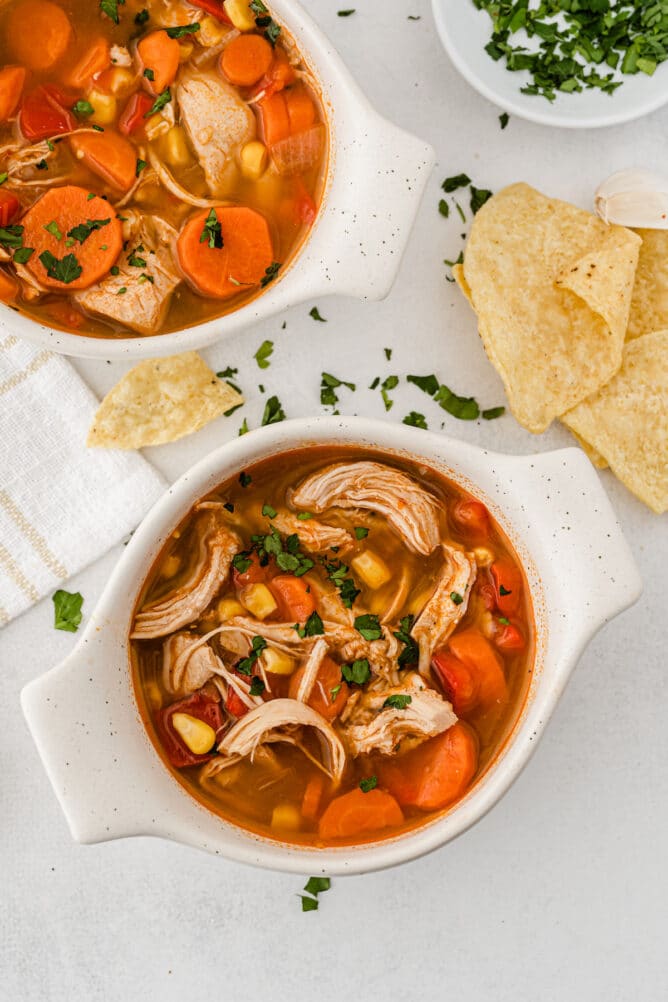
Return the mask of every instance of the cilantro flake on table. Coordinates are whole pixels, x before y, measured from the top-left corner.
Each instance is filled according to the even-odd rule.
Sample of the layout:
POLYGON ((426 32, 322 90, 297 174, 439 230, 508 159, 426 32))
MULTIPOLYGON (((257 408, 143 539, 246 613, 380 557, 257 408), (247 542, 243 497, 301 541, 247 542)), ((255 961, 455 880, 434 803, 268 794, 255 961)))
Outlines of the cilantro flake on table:
POLYGON ((82 613, 83 597, 79 592, 71 593, 60 588, 53 594, 52 599, 54 606, 54 627, 59 630, 69 632, 76 632, 82 620, 82 613))
POLYGON ((322 317, 320 313, 317 306, 313 306, 309 312, 309 316, 314 320, 320 322, 325 323, 327 322, 326 318, 322 317))
POLYGON ((336 406, 339 401, 338 395, 335 391, 343 385, 353 392, 356 390, 356 384, 341 379, 327 372, 321 372, 320 400, 322 405, 327 406, 336 406))
POLYGON ((268 368, 270 364, 269 360, 274 350, 274 343, 270 340, 264 340, 254 355, 256 361, 259 368, 264 369, 268 368))

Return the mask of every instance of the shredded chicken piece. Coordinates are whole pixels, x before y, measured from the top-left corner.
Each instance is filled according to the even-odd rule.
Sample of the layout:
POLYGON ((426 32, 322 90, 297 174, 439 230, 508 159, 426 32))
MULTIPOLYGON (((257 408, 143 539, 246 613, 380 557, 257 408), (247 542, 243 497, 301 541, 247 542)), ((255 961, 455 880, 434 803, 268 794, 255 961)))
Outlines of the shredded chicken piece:
POLYGON ((181 115, 181 122, 185 128, 198 161, 203 169, 209 189, 215 197, 225 194, 225 173, 236 149, 255 137, 256 123, 253 113, 235 89, 214 72, 190 69, 182 72, 177 89, 177 98, 181 115))
POLYGON ((384 624, 390 623, 398 619, 400 613, 406 602, 410 588, 411 576, 407 567, 403 564, 400 579, 393 594, 392 601, 383 614, 381 621, 384 624))
POLYGON ((148 159, 160 182, 168 191, 181 201, 194 206, 208 208, 231 203, 223 202, 219 199, 210 199, 194 195, 180 185, 164 165, 153 149, 149 147, 147 154, 148 159))
POLYGON ((329 723, 318 713, 309 706, 294 699, 272 699, 251 711, 238 721, 226 734, 218 746, 218 750, 225 756, 252 756, 260 744, 286 741, 301 747, 296 732, 305 727, 313 727, 318 737, 322 751, 324 768, 334 780, 339 781, 344 771, 346 758, 345 751, 340 739, 329 723))
POLYGON ((314 554, 321 554, 335 547, 341 550, 347 549, 355 543, 351 533, 342 528, 325 524, 314 519, 301 520, 295 514, 288 512, 283 513, 279 512, 271 522, 283 535, 297 534, 303 549, 314 554))
POLYGON ((448 729, 458 720, 450 704, 436 691, 427 687, 421 677, 415 673, 411 673, 397 686, 377 691, 362 692, 353 707, 341 729, 343 741, 353 757, 374 752, 390 755, 407 746, 413 746, 448 729), (404 707, 384 706, 389 697, 411 697, 404 707))
POLYGON ((120 67, 128 67, 132 65, 132 58, 128 49, 123 46, 114 44, 110 48, 110 58, 113 65, 120 67))
POLYGON ((431 657, 437 646, 447 640, 463 617, 467 609, 471 588, 475 580, 477 570, 474 556, 449 547, 443 544, 442 548, 445 561, 445 565, 435 590, 416 621, 411 632, 419 647, 419 672, 426 677, 429 673, 431 657))
POLYGON ((209 605, 228 577, 232 559, 241 547, 241 541, 237 535, 207 512, 201 519, 202 529, 197 563, 189 579, 179 588, 167 596, 143 608, 136 614, 132 638, 144 639, 165 636, 196 620, 209 605))
POLYGON ((102 281, 76 294, 73 298, 82 307, 90 313, 98 314, 122 324, 142 334, 151 334, 158 330, 167 312, 173 291, 182 281, 173 259, 171 246, 177 232, 163 220, 154 216, 144 216, 135 238, 144 250, 133 255, 132 248, 126 248, 116 262, 120 272, 116 275, 107 275, 102 281), (129 262, 131 257, 135 263, 138 257, 146 262, 145 268, 129 262), (119 295, 119 290, 125 288, 125 293, 119 295))
POLYGON ((199 640, 199 635, 186 631, 173 634, 163 642, 163 655, 162 678, 165 689, 173 694, 185 696, 201 688, 217 672, 218 660, 214 652, 207 644, 193 646, 193 641, 199 640))
POLYGON ((415 552, 428 556, 440 542, 439 525, 440 505, 436 498, 405 473, 377 462, 362 461, 352 463, 339 463, 331 465, 309 476, 295 489, 289 492, 289 500, 295 508, 320 513, 331 507, 370 509, 383 515, 408 546, 415 552))
POLYGON ((302 702, 307 703, 310 697, 318 675, 319 670, 327 653, 328 647, 327 643, 321 636, 316 642, 307 660, 301 680, 294 698, 302 702))
POLYGON ((37 163, 48 162, 57 156, 60 143, 69 136, 75 134, 92 133, 96 131, 87 127, 60 134, 55 143, 50 140, 43 140, 33 144, 27 145, 16 143, 8 144, 0 150, 0 158, 7 155, 5 170, 8 175, 6 183, 8 187, 29 188, 47 188, 56 184, 62 184, 63 176, 57 173, 44 171, 39 172, 40 176, 26 179, 22 175, 25 170, 37 168, 37 163))

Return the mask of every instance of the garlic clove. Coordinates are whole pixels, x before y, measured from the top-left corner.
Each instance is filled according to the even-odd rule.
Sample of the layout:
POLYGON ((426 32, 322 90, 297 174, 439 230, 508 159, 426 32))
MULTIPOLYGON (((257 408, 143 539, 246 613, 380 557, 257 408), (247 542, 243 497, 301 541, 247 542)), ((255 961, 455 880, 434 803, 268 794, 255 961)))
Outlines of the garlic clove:
POLYGON ((594 200, 596 212, 604 222, 634 228, 659 229, 668 229, 668 177, 640 168, 634 168, 616 172, 604 181, 596 191, 594 200))

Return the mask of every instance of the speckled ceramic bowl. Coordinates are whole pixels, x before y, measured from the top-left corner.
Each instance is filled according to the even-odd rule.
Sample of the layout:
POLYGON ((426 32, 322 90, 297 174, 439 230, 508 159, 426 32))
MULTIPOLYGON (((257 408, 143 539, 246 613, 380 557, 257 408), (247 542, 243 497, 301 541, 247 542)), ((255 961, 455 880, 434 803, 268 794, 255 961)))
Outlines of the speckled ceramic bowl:
POLYGON ((294 305, 332 293, 377 301, 387 295, 394 281, 426 183, 434 163, 433 148, 377 115, 330 43, 300 5, 292 0, 272 0, 272 12, 291 34, 319 84, 330 133, 329 162, 320 211, 308 237, 277 278, 260 296, 229 314, 174 333, 146 337, 106 338, 81 336, 46 327, 0 303, 0 332, 18 335, 47 349, 73 356, 108 359, 130 359, 163 356, 204 347, 294 305))
POLYGON ((423 430, 365 419, 332 417, 292 421, 255 431, 223 446, 186 473, 150 512, 129 543, 75 650, 67 660, 23 689, 21 705, 75 840, 88 843, 135 835, 158 835, 237 860, 286 871, 337 874, 362 872, 400 863, 443 845, 479 820, 510 786, 528 760, 585 645, 605 622, 635 602, 643 588, 635 563, 595 471, 582 451, 575 448, 524 457, 503 456, 423 430), (128 635, 137 595, 164 542, 198 498, 251 464, 272 455, 312 444, 350 444, 424 461, 482 499, 512 541, 527 573, 536 625, 536 658, 527 700, 501 752, 460 802, 419 829, 357 847, 317 849, 284 844, 246 831, 218 817, 197 802, 171 774, 156 751, 140 717, 129 668, 128 635))

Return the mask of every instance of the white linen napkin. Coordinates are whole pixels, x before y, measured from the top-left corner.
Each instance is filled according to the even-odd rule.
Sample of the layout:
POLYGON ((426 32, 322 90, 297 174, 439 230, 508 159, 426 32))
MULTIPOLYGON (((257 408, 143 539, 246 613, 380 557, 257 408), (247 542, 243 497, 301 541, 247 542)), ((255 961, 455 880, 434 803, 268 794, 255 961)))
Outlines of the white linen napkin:
POLYGON ((0 339, 0 627, 54 589, 60 588, 68 578, 106 552, 132 530, 166 487, 164 479, 139 454, 103 449, 87 449, 85 439, 98 402, 67 360, 50 352, 39 349, 11 335, 0 339))

